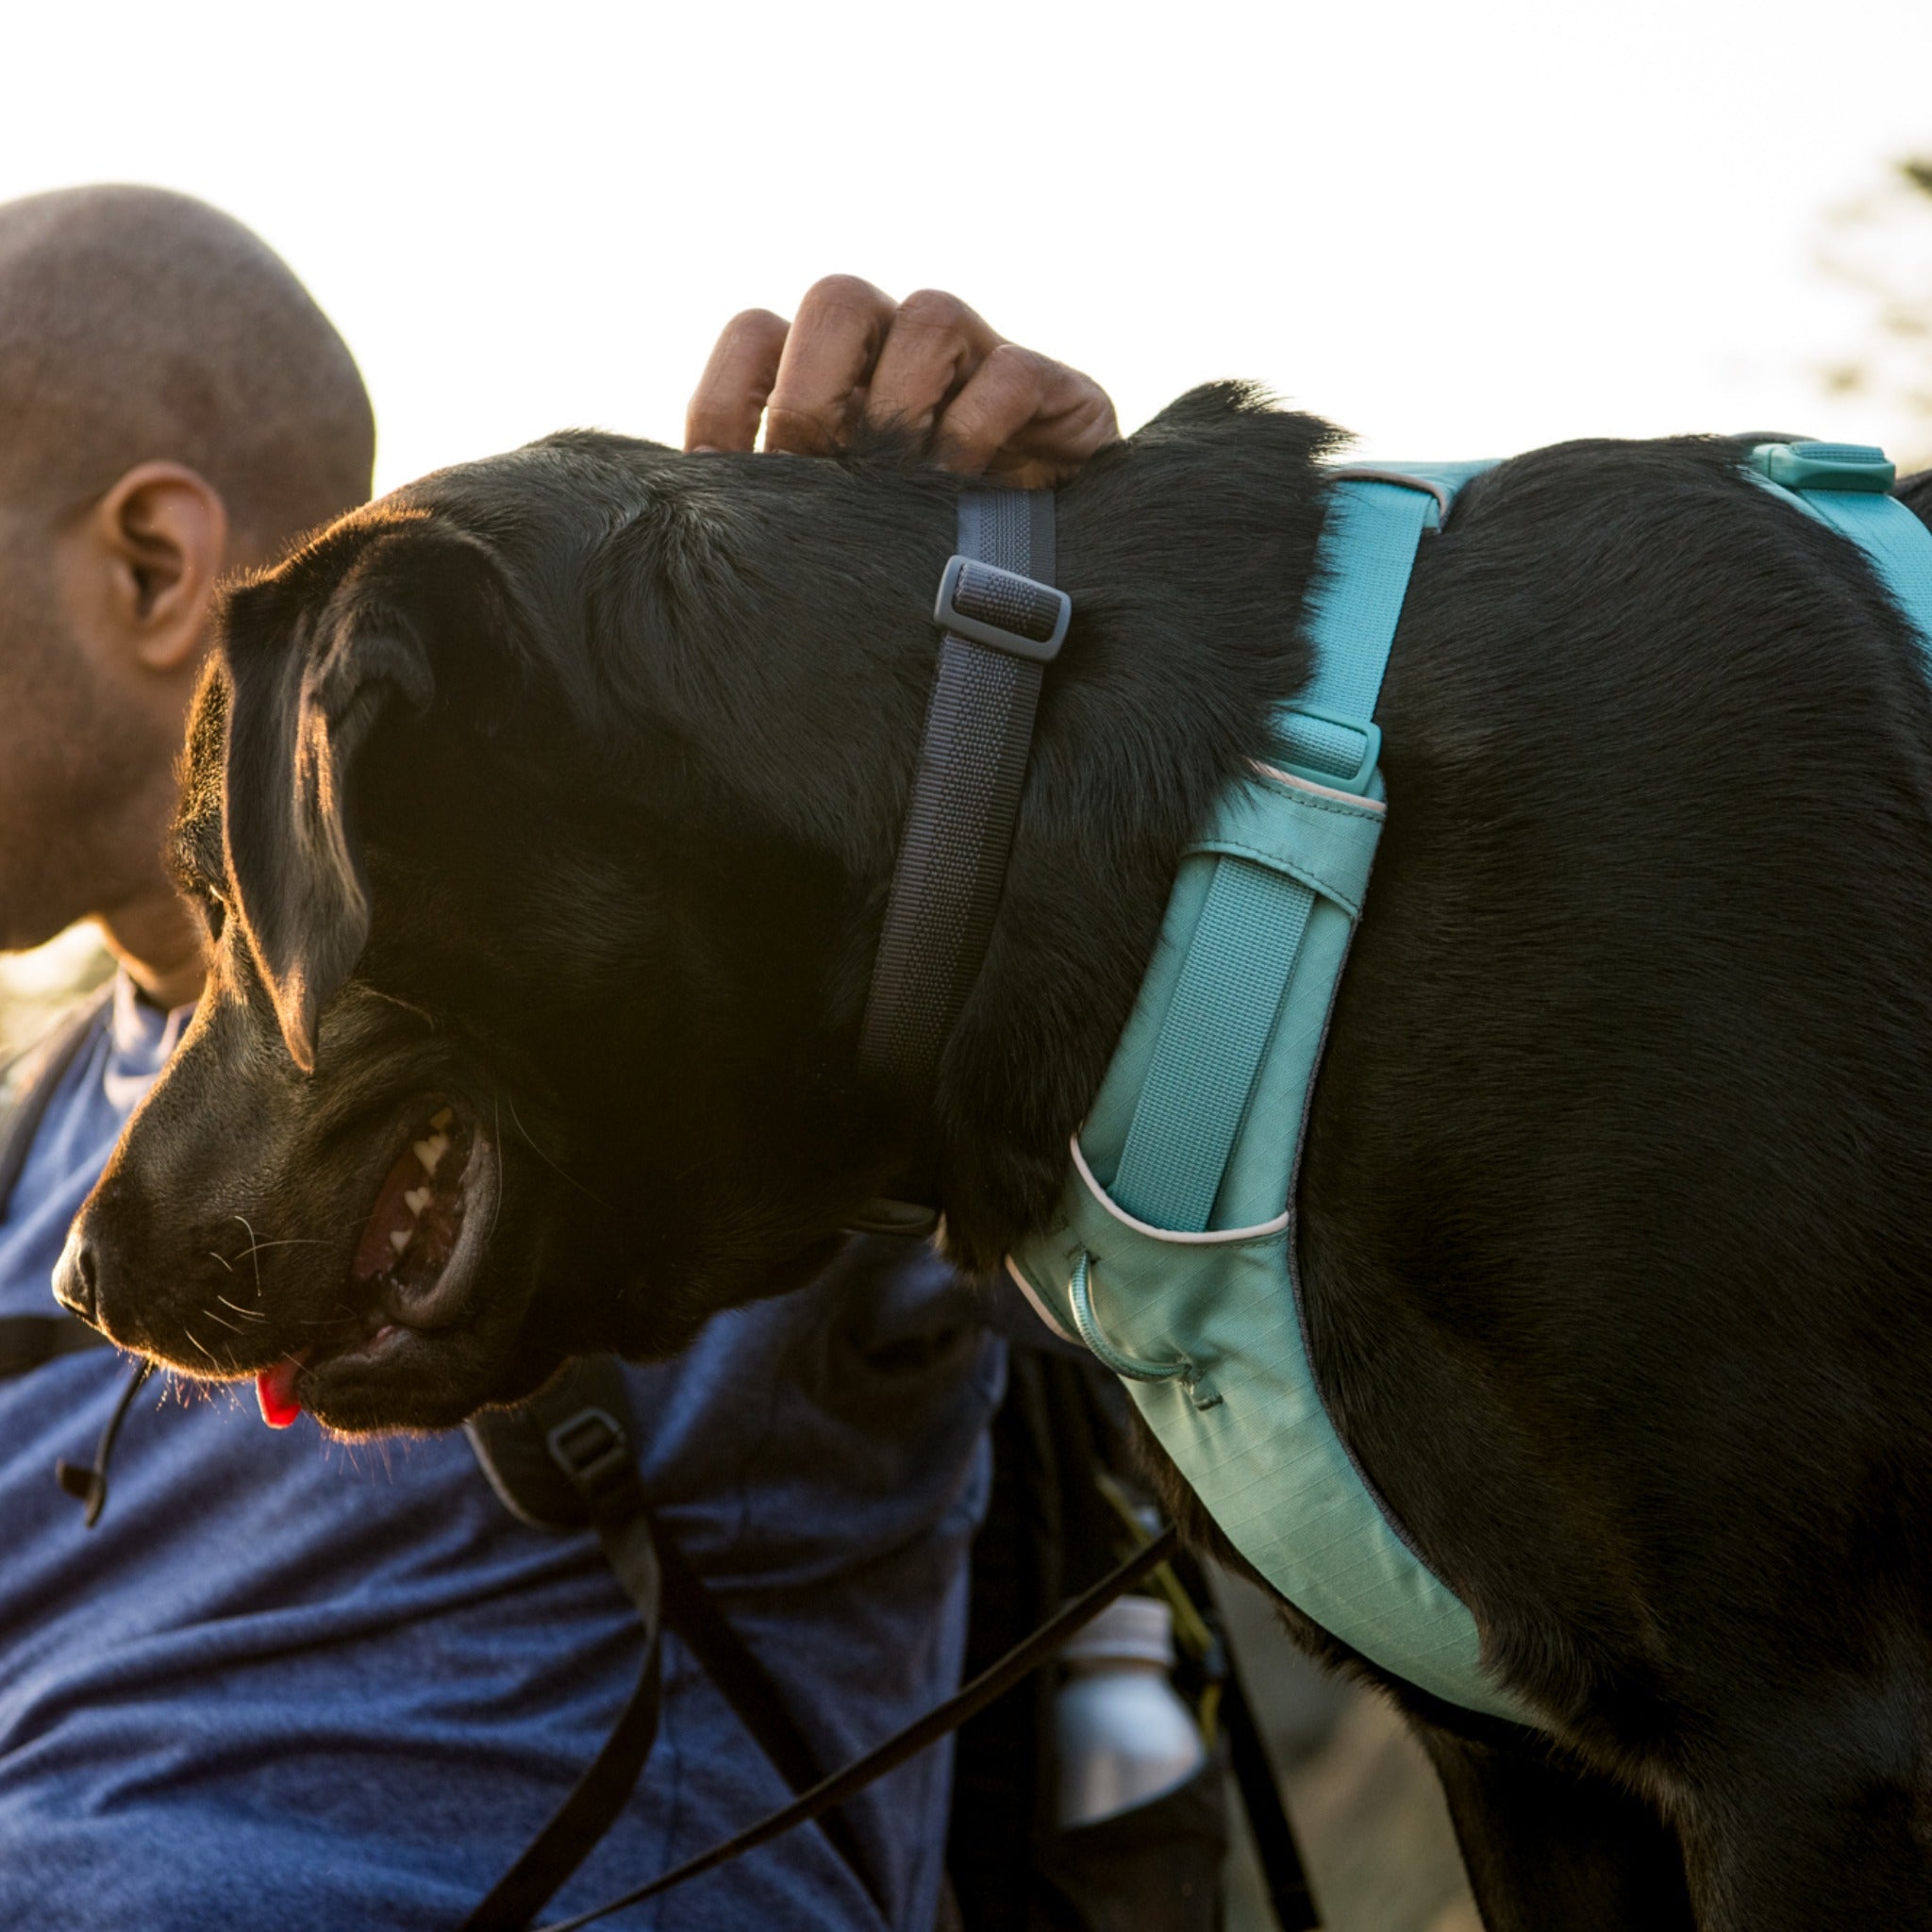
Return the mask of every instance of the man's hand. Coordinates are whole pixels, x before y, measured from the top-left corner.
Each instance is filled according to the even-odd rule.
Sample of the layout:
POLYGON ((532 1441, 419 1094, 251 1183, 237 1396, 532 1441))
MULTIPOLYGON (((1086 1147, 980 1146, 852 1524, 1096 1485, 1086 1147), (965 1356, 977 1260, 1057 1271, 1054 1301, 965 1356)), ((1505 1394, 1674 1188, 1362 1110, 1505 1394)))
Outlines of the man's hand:
POLYGON ((897 425, 926 441, 941 466, 1011 487, 1041 488, 1063 480, 1121 434, 1110 399, 1090 377, 1002 338, 964 303, 944 291, 922 291, 899 304, 857 276, 831 276, 809 289, 792 324, 766 310, 746 310, 725 325, 687 411, 687 450, 750 451, 763 416, 766 450, 822 455, 841 446, 857 425, 897 425))

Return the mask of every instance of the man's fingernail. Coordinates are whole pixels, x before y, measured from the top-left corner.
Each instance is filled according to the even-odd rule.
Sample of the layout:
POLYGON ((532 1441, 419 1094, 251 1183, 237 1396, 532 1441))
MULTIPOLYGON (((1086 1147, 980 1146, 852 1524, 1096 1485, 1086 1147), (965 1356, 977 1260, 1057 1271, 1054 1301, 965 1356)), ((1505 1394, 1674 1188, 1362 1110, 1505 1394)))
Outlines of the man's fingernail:
POLYGON ((719 446, 701 444, 691 445, 688 453, 696 454, 720 454, 724 453, 719 446))

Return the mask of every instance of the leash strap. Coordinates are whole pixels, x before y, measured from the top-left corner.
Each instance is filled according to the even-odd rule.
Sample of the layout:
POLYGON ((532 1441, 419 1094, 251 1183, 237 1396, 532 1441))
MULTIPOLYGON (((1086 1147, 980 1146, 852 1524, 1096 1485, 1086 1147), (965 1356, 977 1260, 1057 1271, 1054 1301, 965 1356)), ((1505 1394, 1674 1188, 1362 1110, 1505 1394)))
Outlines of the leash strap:
POLYGON ((539 1928, 539 1932, 575 1932, 609 1914, 678 1887, 817 1818, 901 1766, 958 1727, 1058 1653, 1071 1636, 1113 1601, 1174 1556, 1178 1548, 1178 1533, 1170 1526, 942 1704, 795 1800, 739 1834, 644 1885, 589 1912, 539 1928))
MULTIPOLYGON (((1043 668, 1058 655, 1071 616, 1071 601, 1056 588, 1053 492, 967 489, 958 499, 958 551, 945 567, 933 617, 942 633, 914 779, 863 1019, 858 1052, 859 1068, 916 1117, 923 1117, 937 1081, 943 1050, 983 963, 996 916, 1030 750, 1043 668)), ((930 1233, 930 1147, 907 1170, 908 1201, 874 1203, 856 1225, 865 1232, 930 1233)))
MULTIPOLYGON (((1317 898, 1312 887, 1270 866, 1232 861, 1217 865, 1133 1117, 1111 1192, 1130 1213, 1158 1227, 1183 1233, 1207 1230, 1317 898)), ((1308 625, 1314 670, 1302 697, 1279 714, 1277 727, 1287 770, 1322 786, 1355 794, 1371 792, 1380 754, 1380 733, 1373 719, 1422 532, 1439 518, 1439 498, 1429 483, 1341 475, 1331 483, 1319 567, 1321 590, 1308 625)))
POLYGON ((1229 1741, 1231 1762, 1278 1932, 1321 1932, 1321 1915, 1280 1791, 1272 1758, 1256 1721, 1230 1644, 1230 1667, 1223 1686, 1218 1717, 1229 1741))

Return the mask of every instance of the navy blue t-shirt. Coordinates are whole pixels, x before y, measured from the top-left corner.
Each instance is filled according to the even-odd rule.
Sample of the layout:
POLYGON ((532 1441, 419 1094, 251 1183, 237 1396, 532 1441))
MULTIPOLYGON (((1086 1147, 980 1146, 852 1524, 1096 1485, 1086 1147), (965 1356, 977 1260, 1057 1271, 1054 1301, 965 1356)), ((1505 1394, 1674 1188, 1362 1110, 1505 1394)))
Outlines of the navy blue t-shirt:
MULTIPOLYGON (((126 1374, 121 1357, 96 1349, 0 1382, 0 1925, 204 1932, 451 1927, 518 1853, 592 1757, 637 1676, 641 1631, 590 1537, 539 1533, 515 1523, 487 1486, 461 1434, 351 1445, 327 1441, 308 1419, 279 1434, 261 1426, 251 1394, 153 1379, 122 1431, 104 1519, 92 1533, 51 1474, 57 1456, 86 1463, 126 1374)), ((923 1249, 858 1241, 808 1291, 719 1317, 682 1358, 628 1371, 646 1491, 731 1621, 780 1682, 824 1764, 841 1763, 951 1690, 962 1656, 966 1555, 989 1478, 984 1426, 999 1392, 1004 1357, 975 1321, 969 1290, 923 1249)), ((690 1932, 929 1926, 940 1889, 950 1759, 932 1751, 854 1803, 855 1824, 888 1903, 883 1918, 814 1827, 608 1924, 690 1932)), ((786 1795, 777 1775, 674 1638, 666 1638, 662 1727, 639 1791, 617 1826, 556 1902, 556 1916, 598 1903, 733 1832, 786 1795)), ((56 1313, 48 1280, 67 1225, 184 1022, 145 1007, 124 981, 104 1025, 62 1078, 0 1227, 0 1314, 56 1313)))

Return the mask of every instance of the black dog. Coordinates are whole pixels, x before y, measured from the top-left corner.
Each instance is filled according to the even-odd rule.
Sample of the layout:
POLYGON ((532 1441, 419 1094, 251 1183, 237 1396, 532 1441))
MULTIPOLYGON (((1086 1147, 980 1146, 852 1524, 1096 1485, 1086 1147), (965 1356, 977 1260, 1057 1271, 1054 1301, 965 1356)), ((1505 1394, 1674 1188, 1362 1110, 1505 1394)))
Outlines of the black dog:
MULTIPOLYGON (((1474 486, 1419 559, 1381 709, 1391 814, 1308 1129, 1300 1238, 1313 1359, 1342 1435, 1430 1562, 1475 1613, 1494 1672, 1545 1720, 1547 1738, 1459 1715, 1398 1684, 1441 1768, 1489 1925, 1587 1932, 1932 1925, 1932 694, 1916 641, 1856 550, 1743 480, 1730 441, 1568 445, 1514 460, 1474 486)), ((61 1289, 121 1341, 198 1372, 253 1373, 343 1429, 441 1424, 532 1389, 568 1350, 674 1350, 719 1307, 804 1276, 888 1174, 908 1124, 856 1079, 853 1051, 932 666, 931 591, 953 540, 955 482, 907 462, 684 458, 652 446, 576 434, 433 478, 349 519, 232 601, 225 653, 196 711, 179 841, 184 880, 209 912, 214 972, 193 1028, 75 1226, 61 1289), (202 1318, 241 1282, 264 1318, 241 1336, 202 1318)), ((1183 843, 1307 674, 1298 613, 1321 522, 1324 426, 1224 389, 1197 392, 1062 491, 1058 572, 1077 616, 1046 696, 993 949, 949 1049, 936 1111, 949 1243, 980 1271, 1044 1216, 1138 986, 1183 843)))

